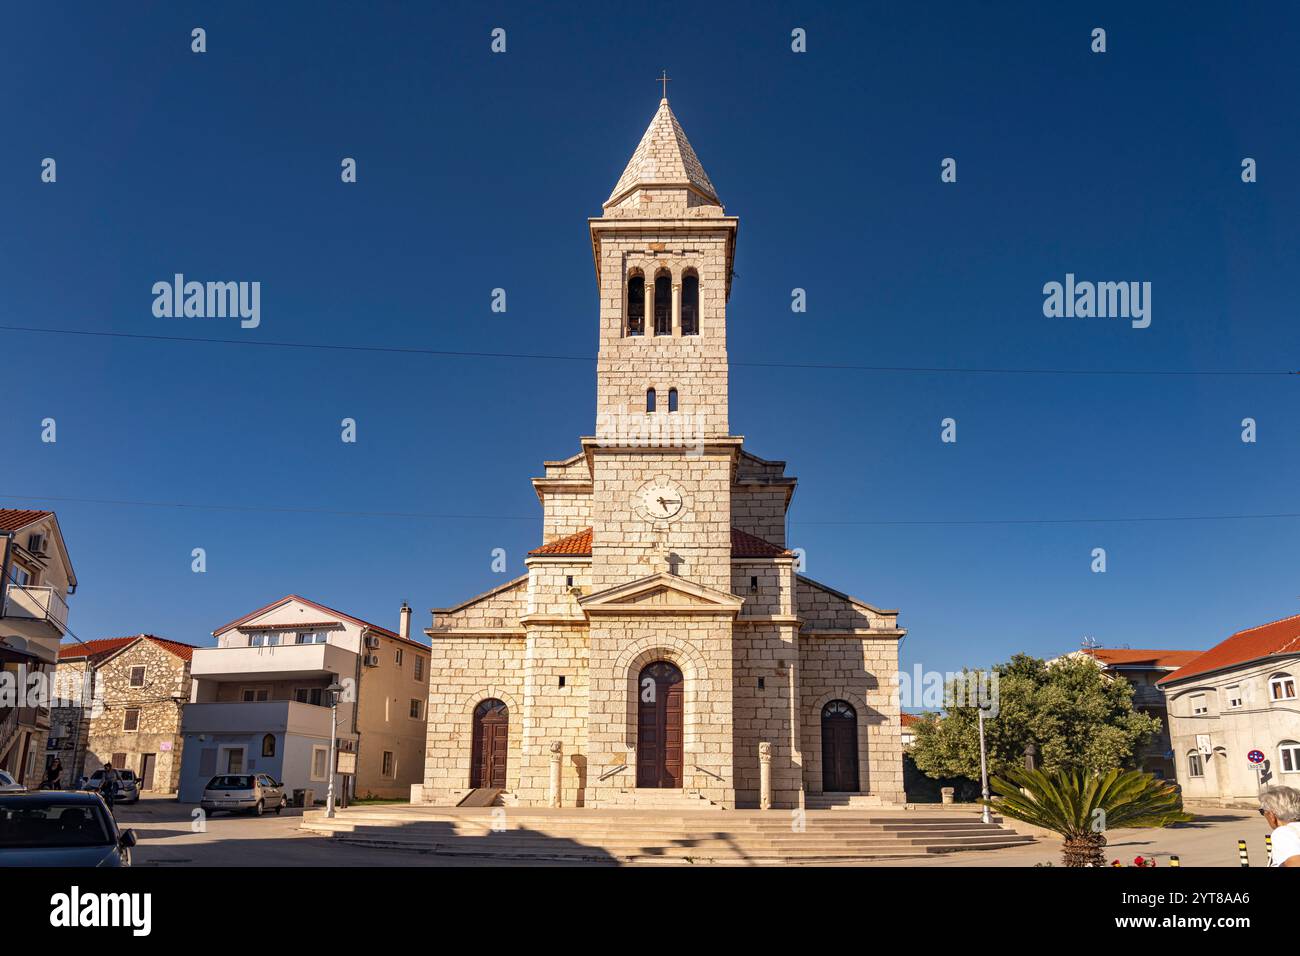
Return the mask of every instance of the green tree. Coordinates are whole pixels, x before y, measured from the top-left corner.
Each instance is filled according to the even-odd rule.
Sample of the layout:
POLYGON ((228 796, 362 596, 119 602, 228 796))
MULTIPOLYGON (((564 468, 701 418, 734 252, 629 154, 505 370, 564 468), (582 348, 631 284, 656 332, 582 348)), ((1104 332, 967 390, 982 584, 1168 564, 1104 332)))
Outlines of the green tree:
MULTIPOLYGON (((985 735, 991 775, 1023 767, 1025 747, 1032 743, 1038 748, 1038 768, 1048 772, 1079 770, 1097 773, 1136 765, 1136 754, 1160 729, 1160 720, 1133 710, 1131 686, 1124 680, 1106 676, 1093 660, 1084 657, 1066 658, 1052 664, 1024 654, 998 666, 996 716, 985 718, 985 735)), ((928 776, 980 778, 980 766, 977 709, 970 700, 966 705, 948 707, 943 716, 928 714, 915 727, 916 738, 911 753, 916 766, 928 776)), ((955 693, 956 681, 949 687, 946 700, 962 702, 962 695, 955 693)))

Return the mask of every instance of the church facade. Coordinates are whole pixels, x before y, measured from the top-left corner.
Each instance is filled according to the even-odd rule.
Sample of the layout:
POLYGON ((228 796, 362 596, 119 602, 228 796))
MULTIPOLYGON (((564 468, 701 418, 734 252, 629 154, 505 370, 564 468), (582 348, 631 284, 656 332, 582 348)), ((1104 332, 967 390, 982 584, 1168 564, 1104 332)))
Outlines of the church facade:
POLYGON ((547 462, 533 484, 543 509, 542 544, 527 555, 527 574, 453 607, 434 610, 425 775, 413 798, 449 806, 477 789, 498 802, 521 805, 758 807, 765 791, 770 806, 887 805, 903 801, 901 731, 895 679, 901 630, 895 610, 882 610, 799 574, 800 555, 787 548, 785 516, 796 484, 782 462, 758 458, 729 427, 726 322, 739 220, 728 215, 665 98, 590 232, 600 300, 596 428, 569 458, 547 462))

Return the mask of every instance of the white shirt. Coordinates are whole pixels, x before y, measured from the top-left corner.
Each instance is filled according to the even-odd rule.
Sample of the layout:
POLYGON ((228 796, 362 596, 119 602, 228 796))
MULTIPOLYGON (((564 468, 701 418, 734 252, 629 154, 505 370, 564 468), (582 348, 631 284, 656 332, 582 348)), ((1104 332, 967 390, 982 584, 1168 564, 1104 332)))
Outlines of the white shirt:
POLYGON ((1270 866, 1277 867, 1292 857, 1300 856, 1300 822, 1291 822, 1280 826, 1272 832, 1272 848, 1270 866))

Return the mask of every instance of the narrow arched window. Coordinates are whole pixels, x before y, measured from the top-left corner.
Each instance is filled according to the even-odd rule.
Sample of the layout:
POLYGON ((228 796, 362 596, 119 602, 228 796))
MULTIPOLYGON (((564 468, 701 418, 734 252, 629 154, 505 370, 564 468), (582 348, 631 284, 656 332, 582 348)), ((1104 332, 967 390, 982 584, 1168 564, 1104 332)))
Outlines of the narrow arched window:
POLYGON ((275 753, 276 740, 274 734, 266 734, 263 739, 262 744, 262 757, 273 757, 275 753))
POLYGON ((656 393, 654 388, 649 388, 646 393, 646 412, 656 412, 656 393))
POLYGON ((682 280, 681 323, 681 335, 699 335, 699 277, 693 273, 689 273, 682 280))
POLYGON ((676 388, 670 388, 668 395, 668 409, 669 413, 678 411, 678 393, 676 388))
POLYGON ((672 297, 671 278, 665 274, 661 274, 654 279, 654 335, 671 335, 672 305, 671 301, 672 297))
POLYGON ((644 334, 645 318, 645 278, 638 273, 629 278, 627 286, 627 336, 639 336, 644 334))

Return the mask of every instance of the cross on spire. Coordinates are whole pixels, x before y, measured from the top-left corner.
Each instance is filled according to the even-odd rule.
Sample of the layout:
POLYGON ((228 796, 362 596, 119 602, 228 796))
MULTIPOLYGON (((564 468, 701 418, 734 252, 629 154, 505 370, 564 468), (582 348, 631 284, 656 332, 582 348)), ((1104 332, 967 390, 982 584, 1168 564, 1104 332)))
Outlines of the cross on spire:
POLYGON ((660 77, 656 79, 657 82, 661 82, 663 86, 663 91, 662 98, 667 100, 667 83, 671 81, 671 78, 667 77, 666 70, 663 70, 660 77))

